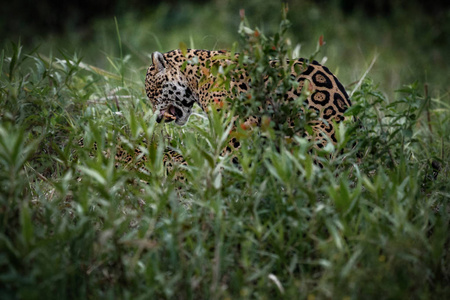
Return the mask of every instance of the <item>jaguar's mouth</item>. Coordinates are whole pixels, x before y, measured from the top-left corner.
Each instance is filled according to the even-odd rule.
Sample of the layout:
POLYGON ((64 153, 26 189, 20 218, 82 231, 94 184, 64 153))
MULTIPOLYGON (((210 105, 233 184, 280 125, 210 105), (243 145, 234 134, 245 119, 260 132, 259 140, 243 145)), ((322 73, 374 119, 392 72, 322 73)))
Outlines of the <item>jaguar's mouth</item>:
POLYGON ((161 110, 156 120, 159 124, 163 119, 165 123, 177 120, 182 117, 183 113, 182 110, 177 107, 173 105, 169 105, 165 110, 161 110))

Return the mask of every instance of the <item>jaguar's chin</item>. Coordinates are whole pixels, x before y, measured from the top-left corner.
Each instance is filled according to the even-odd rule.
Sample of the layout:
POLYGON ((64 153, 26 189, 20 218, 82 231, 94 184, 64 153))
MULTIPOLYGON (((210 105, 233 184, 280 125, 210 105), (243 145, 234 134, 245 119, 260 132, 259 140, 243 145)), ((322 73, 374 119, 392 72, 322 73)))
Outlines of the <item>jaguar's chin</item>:
POLYGON ((187 122, 187 120, 181 119, 176 119, 175 121, 175 125, 176 124, 180 126, 182 126, 186 124, 187 122))
POLYGON ((175 124, 179 125, 180 126, 181 126, 185 125, 188 121, 190 116, 190 114, 188 114, 184 113, 184 114, 175 120, 175 124))

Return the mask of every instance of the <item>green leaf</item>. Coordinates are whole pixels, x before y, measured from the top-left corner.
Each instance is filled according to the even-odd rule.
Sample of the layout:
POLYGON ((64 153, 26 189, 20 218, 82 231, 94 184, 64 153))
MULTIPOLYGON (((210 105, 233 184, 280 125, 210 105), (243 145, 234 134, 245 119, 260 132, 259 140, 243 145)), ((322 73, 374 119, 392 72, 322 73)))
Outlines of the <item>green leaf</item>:
POLYGON ((0 57, 0 78, 3 74, 3 65, 5 57, 5 53, 4 49, 2 49, 0 57))
POLYGON ((107 182, 105 178, 101 173, 96 170, 87 167, 81 166, 77 167, 85 174, 94 179, 99 183, 102 185, 106 185, 107 182))
POLYGON ((222 174, 223 173, 219 172, 218 173, 215 177, 213 183, 214 188, 218 190, 222 187, 222 174))
POLYGON ((186 56, 187 54, 187 46, 184 42, 180 42, 179 45, 179 47, 181 51, 183 56, 186 56))
POLYGON ((27 244, 31 244, 32 243, 33 235, 33 226, 31 218, 31 213, 27 203, 25 201, 22 206, 20 211, 20 215, 21 227, 22 237, 27 244))

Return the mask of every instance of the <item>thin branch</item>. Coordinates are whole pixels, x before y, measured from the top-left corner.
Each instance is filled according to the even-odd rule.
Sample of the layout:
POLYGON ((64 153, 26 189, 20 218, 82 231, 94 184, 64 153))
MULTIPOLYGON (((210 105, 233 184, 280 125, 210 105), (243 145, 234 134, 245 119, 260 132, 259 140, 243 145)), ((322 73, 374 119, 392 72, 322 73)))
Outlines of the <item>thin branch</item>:
POLYGON ((112 95, 112 96, 103 97, 95 99, 88 100, 87 103, 90 104, 101 104, 106 102, 109 100, 115 100, 117 105, 119 99, 122 100, 130 99, 133 97, 129 95, 121 96, 112 95))
POLYGON ((349 96, 350 99, 354 93, 358 90, 362 83, 362 82, 368 74, 369 72, 372 68, 378 57, 378 54, 375 54, 374 58, 373 58, 371 63, 368 68, 360 79, 355 87, 352 91, 349 96))

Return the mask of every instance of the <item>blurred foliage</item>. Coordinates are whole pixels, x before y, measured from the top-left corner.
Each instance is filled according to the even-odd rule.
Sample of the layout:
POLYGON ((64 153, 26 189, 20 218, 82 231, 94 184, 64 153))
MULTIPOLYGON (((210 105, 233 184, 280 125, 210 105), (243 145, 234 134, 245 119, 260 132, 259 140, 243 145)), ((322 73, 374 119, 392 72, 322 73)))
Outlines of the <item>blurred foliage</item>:
MULTIPOLYGON (((386 93, 385 80, 359 79, 369 68, 356 57, 359 50, 372 45, 356 47, 354 42, 365 35, 379 37, 385 27, 392 36, 407 40, 414 34, 403 29, 416 26, 392 27, 400 19, 380 20, 373 16, 377 29, 361 23, 362 17, 344 18, 344 13, 337 11, 326 18, 316 4, 308 3, 300 17, 293 18, 299 11, 290 11, 291 28, 275 23, 282 19, 277 12, 272 23, 258 22, 258 29, 242 22, 238 34, 239 14, 233 12, 234 20, 199 6, 183 4, 184 13, 175 14, 172 3, 158 5, 157 18, 141 20, 140 26, 130 13, 118 18, 117 28, 112 20, 94 22, 92 42, 85 42, 75 33, 55 39, 45 38, 38 49, 9 42, 0 55, 0 299, 119 298, 123 299, 172 298, 206 299, 217 298, 293 298, 446 299, 450 294, 449 220, 450 112, 448 93, 431 94, 446 66, 436 67, 436 76, 426 86, 420 77, 426 69, 418 58, 412 84, 394 84, 396 94, 386 93), (305 32, 301 39, 310 43, 323 33, 329 47, 319 47, 318 58, 328 56, 335 72, 347 82, 358 80, 350 89, 354 105, 348 113, 361 122, 341 124, 337 134, 338 144, 316 152, 306 140, 298 137, 284 140, 275 124, 240 132, 241 150, 231 155, 220 155, 229 138, 231 115, 211 109, 206 119, 194 115, 185 127, 157 123, 143 91, 143 79, 150 51, 176 48, 182 42, 212 49, 226 44, 230 49, 235 37, 241 41, 237 50, 251 54, 249 70, 255 75, 270 71, 268 64, 270 59, 298 53, 293 33, 305 32), (161 159, 166 145, 176 149, 186 158, 189 166, 175 166, 177 173, 187 178, 187 184, 173 179, 174 173, 167 174, 161 159), (117 163, 114 156, 118 146, 132 153, 136 147, 151 158, 144 163, 145 171, 134 166, 140 157, 133 157, 132 163, 117 163), (218 30, 231 23, 228 35, 205 39, 205 32, 218 30), (73 51, 74 43, 84 51, 73 51), (308 24, 301 31, 296 24, 308 24), (315 159, 324 164, 321 169, 315 163, 315 159), (61 50, 50 51, 56 44, 61 50), (189 14, 199 9, 200 15, 189 14)), ((385 46, 396 54, 380 54, 377 64, 392 59, 394 71, 399 69, 397 41, 389 39, 385 46)), ((417 48, 403 47, 408 54, 404 59, 411 62, 412 52, 426 49, 424 61, 430 61, 433 49, 418 43, 417 48)), ((249 19, 256 16, 261 2, 249 1, 245 10, 249 19)), ((253 94, 270 93, 275 97, 278 86, 259 87, 253 94)), ((280 8, 276 4, 264 6, 268 17, 280 8)), ((232 110, 244 111, 249 103, 235 102, 232 110)), ((309 58, 316 48, 315 42, 311 51, 300 49, 309 58)), ((369 54, 360 55, 363 60, 373 60, 369 54)), ((231 4, 223 1, 213 5, 231 4)), ((279 79, 289 84, 288 78, 279 79)))
MULTIPOLYGON (((41 52, 56 51, 61 48, 70 53, 77 52, 89 63, 106 69, 109 64, 104 55, 118 56, 117 37, 113 16, 117 17, 122 38, 124 55, 130 54, 132 59, 129 63, 140 64, 143 73, 149 62, 148 54, 156 50, 165 52, 179 47, 181 40, 191 48, 216 49, 230 49, 230 45, 238 38, 239 10, 244 9, 251 24, 257 24, 260 29, 268 34, 276 33, 280 18, 278 12, 281 1, 267 1, 262 4, 260 0, 239 1, 235 0, 187 1, 125 1, 117 0, 111 1, 62 3, 53 1, 33 2, 16 1, 0 7, 0 39, 8 44, 9 39, 17 43, 20 39, 28 50, 40 45, 41 52)), ((356 82, 362 75, 360 71, 367 68, 373 57, 380 55, 371 72, 371 77, 383 86, 383 90, 391 98, 396 88, 404 83, 416 80, 432 82, 429 91, 435 97, 449 92, 445 79, 449 73, 450 33, 450 7, 447 1, 435 1, 428 3, 421 1, 325 1, 286 1, 290 6, 289 18, 292 24, 288 34, 293 45, 301 44, 300 55, 307 55, 315 50, 317 40, 322 35, 326 43, 319 60, 328 60, 327 64, 339 77, 344 84, 356 82)))

